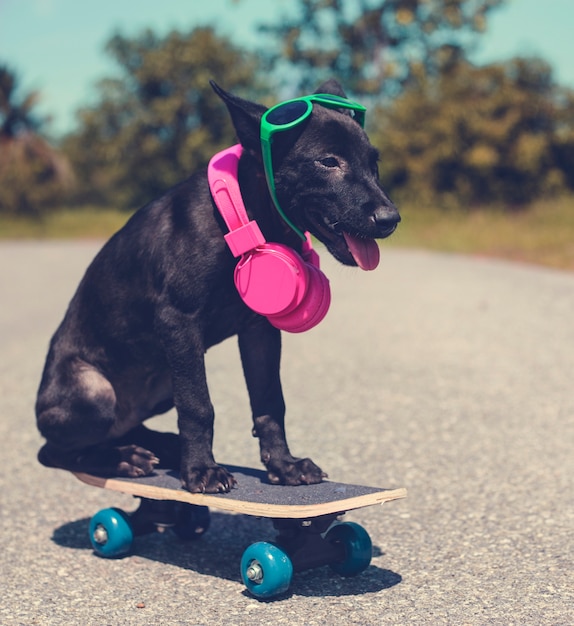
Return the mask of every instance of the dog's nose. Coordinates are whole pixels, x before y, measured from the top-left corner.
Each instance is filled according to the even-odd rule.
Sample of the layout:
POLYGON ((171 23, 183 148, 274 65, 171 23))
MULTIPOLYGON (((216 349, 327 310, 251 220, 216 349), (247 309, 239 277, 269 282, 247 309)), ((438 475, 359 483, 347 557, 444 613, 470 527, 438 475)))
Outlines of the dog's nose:
POLYGON ((395 227, 402 220, 396 206, 392 205, 390 206, 383 206, 376 209, 372 216, 375 223, 379 231, 387 231, 395 227))

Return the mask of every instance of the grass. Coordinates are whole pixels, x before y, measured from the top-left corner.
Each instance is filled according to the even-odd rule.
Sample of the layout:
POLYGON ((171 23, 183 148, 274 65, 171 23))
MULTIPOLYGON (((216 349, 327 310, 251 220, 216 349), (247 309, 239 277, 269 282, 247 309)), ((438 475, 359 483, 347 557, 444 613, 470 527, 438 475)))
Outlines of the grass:
MULTIPOLYGON (((408 206, 401 207, 403 221, 396 232, 385 245, 419 248, 450 252, 497 257, 574 271, 574 196, 551 201, 535 202, 528 210, 512 213, 485 209, 466 213, 408 206)), ((107 238, 124 224, 130 214, 107 209, 90 208, 78 210, 68 209, 54 212, 40 221, 0 216, 0 239, 95 238, 107 238)))
POLYGON ((71 209, 63 209, 50 213, 40 220, 20 217, 11 217, 0 215, 0 240, 5 239, 65 239, 88 238, 96 239, 107 238, 125 224, 129 217, 129 213, 108 209, 92 207, 75 210, 71 209))
POLYGON ((390 245, 502 258, 574 271, 574 197, 566 197, 552 201, 540 201, 523 211, 511 213, 486 209, 469 212, 444 212, 438 209, 417 209, 408 206, 401 209, 403 220, 397 231, 389 241, 390 245))

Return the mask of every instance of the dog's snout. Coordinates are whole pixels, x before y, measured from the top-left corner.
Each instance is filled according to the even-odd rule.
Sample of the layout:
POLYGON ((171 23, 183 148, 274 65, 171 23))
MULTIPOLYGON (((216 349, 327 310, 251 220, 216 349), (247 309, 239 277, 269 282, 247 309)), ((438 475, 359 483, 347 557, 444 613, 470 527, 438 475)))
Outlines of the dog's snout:
POLYGON ((401 220, 400 214, 394 205, 390 206, 383 206, 378 208, 373 212, 372 217, 379 231, 383 232, 392 229, 394 229, 401 220))

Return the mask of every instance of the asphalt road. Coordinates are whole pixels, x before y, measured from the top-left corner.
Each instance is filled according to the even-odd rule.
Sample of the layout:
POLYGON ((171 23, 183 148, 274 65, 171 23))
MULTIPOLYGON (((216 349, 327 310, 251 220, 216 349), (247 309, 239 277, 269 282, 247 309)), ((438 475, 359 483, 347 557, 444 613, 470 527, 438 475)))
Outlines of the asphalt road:
MULTIPOLYGON (((246 594, 237 570, 241 552, 250 542, 272 537, 272 527, 263 520, 213 513, 212 529, 197 543, 188 546, 169 533, 139 538, 135 554, 121 560, 103 560, 92 554, 86 532, 89 517, 100 508, 113 505, 134 508, 131 498, 85 486, 64 472, 42 468, 34 458, 41 441, 34 424, 33 405, 47 344, 81 275, 100 245, 92 242, 0 243, 0 440, 3 462, 1 477, 0 623, 7 625, 119 625, 348 624, 565 625, 574 623, 574 274, 481 259, 382 248, 381 267, 371 274, 338 266, 323 254, 323 267, 332 282, 333 302, 328 318, 316 329, 303 335, 284 337, 283 373, 291 448, 298 455, 309 455, 336 480, 409 488, 409 498, 347 515, 367 528, 375 545, 372 566, 356 579, 342 579, 325 568, 295 575, 290 594, 274 602, 260 602, 246 594)), ((235 340, 208 352, 209 383, 216 410, 216 457, 232 464, 258 464, 256 441, 250 435, 250 419, 235 340)), ((160 428, 173 428, 173 414, 155 421, 160 428)))

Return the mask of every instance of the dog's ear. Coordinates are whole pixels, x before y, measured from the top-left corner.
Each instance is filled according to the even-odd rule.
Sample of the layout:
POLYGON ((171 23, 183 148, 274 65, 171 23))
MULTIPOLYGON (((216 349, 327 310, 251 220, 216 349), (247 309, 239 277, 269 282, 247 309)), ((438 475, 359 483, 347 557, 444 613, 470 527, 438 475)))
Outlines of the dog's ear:
POLYGON ((335 79, 329 79, 329 80, 321 84, 315 92, 315 94, 326 94, 335 95, 340 97, 347 98, 347 96, 342 87, 340 83, 335 79))
MULTIPOLYGON (((341 97, 347 99, 348 97, 340 83, 335 79, 329 79, 329 80, 321 84, 314 94, 327 94, 341 97)), ((343 108, 338 109, 338 111, 350 117, 353 117, 349 109, 343 108)))
POLYGON ((227 107, 239 140, 243 147, 256 153, 260 153, 260 129, 261 117, 267 109, 265 106, 246 100, 227 92, 217 85, 214 81, 210 81, 211 86, 215 92, 224 102, 227 107))

